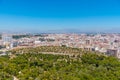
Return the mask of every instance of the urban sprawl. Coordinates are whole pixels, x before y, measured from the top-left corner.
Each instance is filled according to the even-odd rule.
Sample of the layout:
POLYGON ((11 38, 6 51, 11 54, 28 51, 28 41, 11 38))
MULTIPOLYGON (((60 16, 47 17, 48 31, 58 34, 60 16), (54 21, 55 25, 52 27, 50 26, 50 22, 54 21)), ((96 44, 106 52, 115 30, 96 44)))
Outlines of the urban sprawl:
POLYGON ((106 54, 110 56, 114 56, 118 58, 120 58, 120 34, 31 34, 33 35, 29 34, 3 34, 1 35, 0 44, 0 55, 5 55, 5 52, 16 48, 24 48, 29 47, 46 46, 62 46, 67 47, 80 48, 85 50, 92 51, 100 52, 106 54))

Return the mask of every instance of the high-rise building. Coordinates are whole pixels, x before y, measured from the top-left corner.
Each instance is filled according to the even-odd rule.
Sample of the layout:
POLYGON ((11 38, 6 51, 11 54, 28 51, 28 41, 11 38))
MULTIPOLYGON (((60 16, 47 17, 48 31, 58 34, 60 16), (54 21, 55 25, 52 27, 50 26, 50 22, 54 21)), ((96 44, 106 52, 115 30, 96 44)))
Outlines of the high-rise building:
POLYGON ((114 49, 107 49, 107 55, 112 56, 118 57, 117 56, 118 50, 114 49))
POLYGON ((2 37, 3 45, 7 47, 5 48, 10 48, 12 43, 12 35, 8 34, 3 34, 2 37))
POLYGON ((86 45, 90 45, 91 44, 91 40, 87 39, 86 41, 86 45))
POLYGON ((4 34, 2 36, 2 41, 5 42, 12 42, 12 35, 4 34))

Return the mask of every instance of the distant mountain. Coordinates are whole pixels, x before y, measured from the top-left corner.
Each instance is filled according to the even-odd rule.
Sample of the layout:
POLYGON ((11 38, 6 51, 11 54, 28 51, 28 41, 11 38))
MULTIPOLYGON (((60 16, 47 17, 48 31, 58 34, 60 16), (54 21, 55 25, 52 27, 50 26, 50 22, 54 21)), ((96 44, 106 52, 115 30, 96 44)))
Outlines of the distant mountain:
POLYGON ((63 29, 59 30, 49 30, 45 32, 48 33, 92 33, 90 32, 89 32, 85 31, 87 32, 77 29, 63 29))

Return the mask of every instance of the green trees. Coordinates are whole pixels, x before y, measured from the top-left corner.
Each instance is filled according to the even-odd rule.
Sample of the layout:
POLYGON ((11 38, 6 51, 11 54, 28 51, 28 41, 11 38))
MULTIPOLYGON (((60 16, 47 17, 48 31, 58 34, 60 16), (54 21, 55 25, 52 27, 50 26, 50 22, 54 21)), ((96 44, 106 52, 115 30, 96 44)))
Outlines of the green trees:
POLYGON ((78 54, 80 56, 85 53, 89 53, 87 51, 83 51, 83 50, 77 48, 73 48, 62 46, 63 47, 57 46, 40 46, 42 47, 31 48, 27 48, 15 49, 9 52, 18 54, 27 53, 32 53, 37 54, 35 53, 39 54, 37 53, 44 53, 42 52, 47 53, 51 53, 52 54, 56 53, 61 54, 73 56, 72 55, 76 56, 75 55, 77 56, 78 54))
MULTIPOLYGON (((97 54, 90 52, 85 52, 84 54, 76 56, 62 55, 44 54, 40 54, 39 52, 40 50, 45 51, 51 50, 51 51, 58 51, 63 52, 60 50, 65 50, 67 54, 69 51, 70 52, 81 53, 76 51, 81 51, 78 49, 69 50, 72 48, 61 47, 59 51, 59 47, 55 48, 51 47, 48 48, 44 47, 39 48, 29 49, 23 49, 26 50, 24 54, 13 54, 17 57, 12 58, 8 56, 1 56, 0 59, 0 80, 12 80, 14 76, 20 80, 120 80, 120 62, 117 58, 113 57, 109 57, 101 54, 97 54), (53 50, 52 49, 56 48, 53 50), (32 53, 34 52, 35 54, 32 53), (68 52, 67 51, 68 49, 68 52)), ((22 48, 21 50, 23 50, 22 48)), ((15 52, 17 52, 16 50, 15 52)))

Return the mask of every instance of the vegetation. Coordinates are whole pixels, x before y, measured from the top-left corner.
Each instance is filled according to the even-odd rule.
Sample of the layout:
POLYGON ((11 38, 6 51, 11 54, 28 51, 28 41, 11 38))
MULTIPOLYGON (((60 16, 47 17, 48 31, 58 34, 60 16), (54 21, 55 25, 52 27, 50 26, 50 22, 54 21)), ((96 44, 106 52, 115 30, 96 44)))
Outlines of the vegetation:
POLYGON ((56 40, 52 39, 50 39, 40 38, 38 39, 42 42, 45 41, 50 42, 54 42, 56 40))
POLYGON ((28 38, 32 36, 30 35, 13 35, 12 38, 14 39, 18 39, 27 37, 28 38))
POLYGON ((0 34, 0 41, 2 38, 2 34, 0 34))
POLYGON ((80 50, 81 49, 74 48, 60 47, 56 47, 53 51, 53 48, 54 47, 37 47, 39 48, 34 48, 24 49, 13 51, 15 53, 11 55, 7 56, 1 56, 0 59, 0 80, 12 80, 14 76, 20 80, 120 80, 120 63, 118 59, 114 57, 109 57, 104 55, 80 50), (46 52, 49 50, 51 50, 50 52, 54 51, 65 52, 65 54, 71 52, 70 54, 73 53, 77 54, 78 52, 76 51, 79 51, 79 54, 83 54, 81 55, 74 56, 66 55, 60 55, 46 54, 42 54, 40 53, 41 51, 46 52), (16 53, 21 52, 19 51, 23 51, 24 54, 15 54, 16 53), (63 50, 65 51, 60 51, 63 50), (47 49, 44 49, 45 48, 47 49))
POLYGON ((45 34, 36 34, 33 36, 38 37, 47 37, 49 35, 45 34))
POLYGON ((81 55, 85 53, 91 53, 88 51, 86 51, 79 48, 72 48, 64 46, 61 47, 57 46, 39 46, 41 47, 31 48, 27 48, 15 49, 11 51, 13 54, 27 53, 41 53, 46 52, 59 53, 63 53, 69 55, 81 55))

